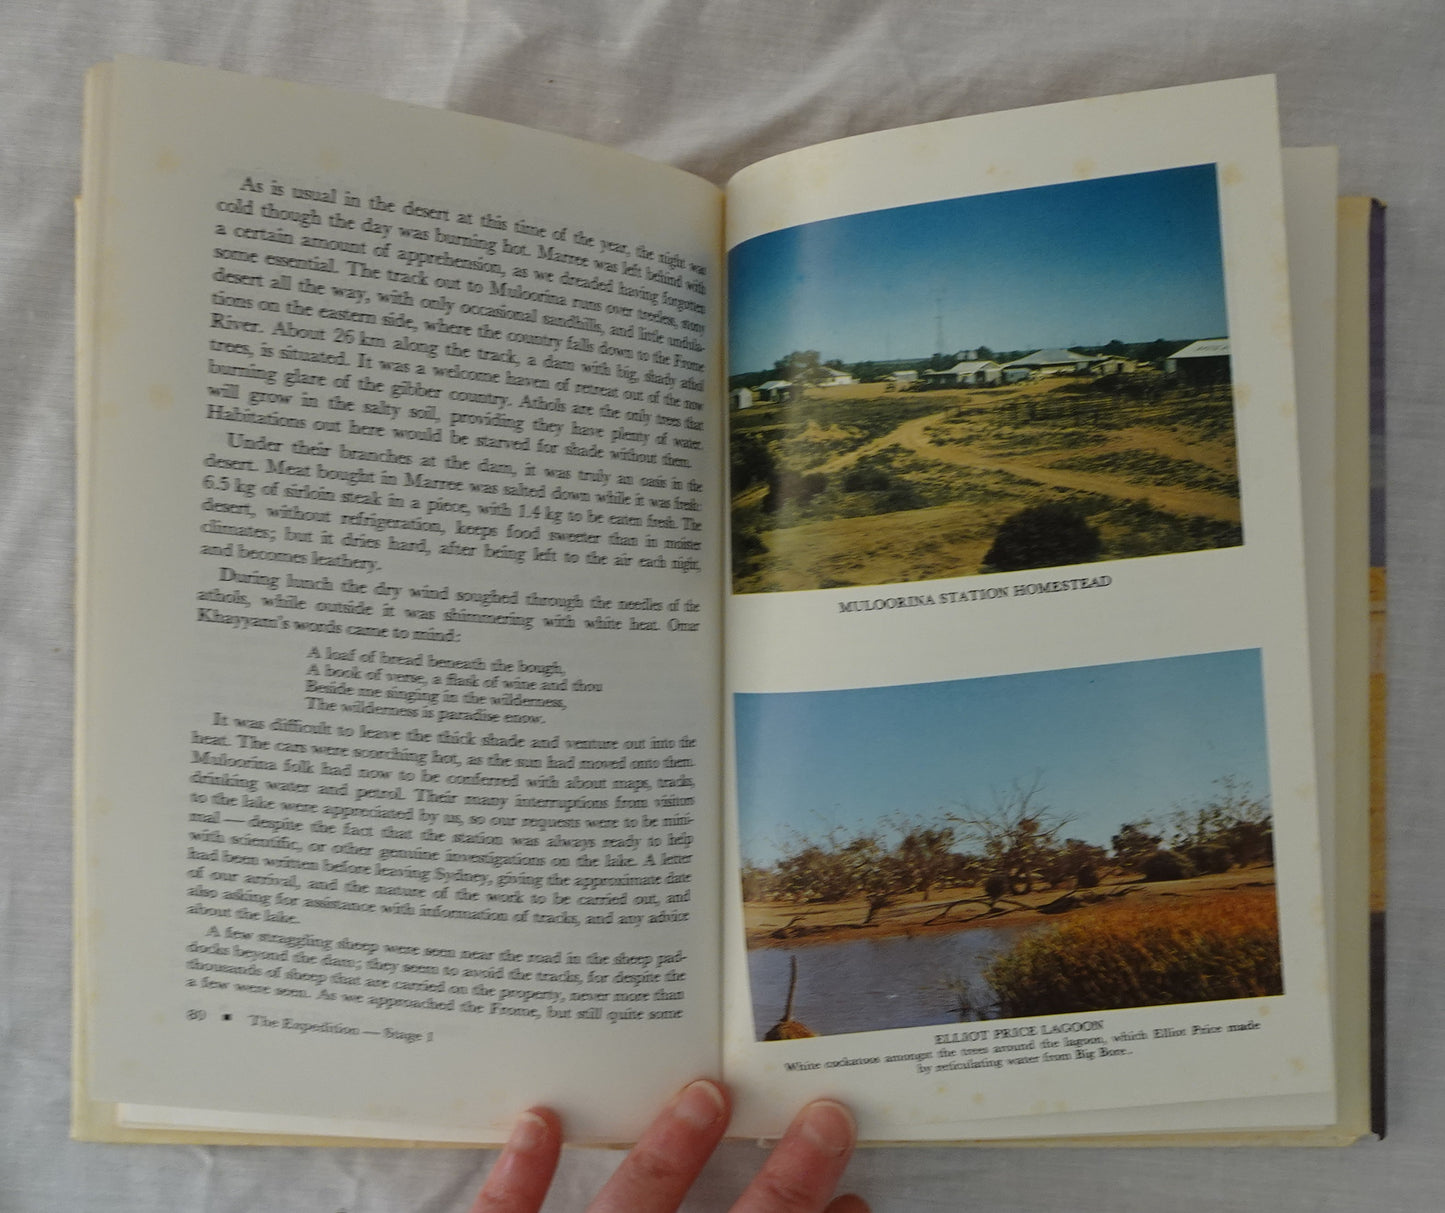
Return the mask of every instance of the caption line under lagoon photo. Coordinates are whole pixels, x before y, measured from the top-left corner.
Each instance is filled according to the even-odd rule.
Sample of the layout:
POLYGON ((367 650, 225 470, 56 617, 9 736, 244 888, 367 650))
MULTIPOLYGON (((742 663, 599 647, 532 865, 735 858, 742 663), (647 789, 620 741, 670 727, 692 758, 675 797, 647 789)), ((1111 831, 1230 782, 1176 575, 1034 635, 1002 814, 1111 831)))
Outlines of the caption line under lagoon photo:
POLYGON ((896 1028, 1264 997, 1283 994, 1261 654, 1257 648, 971 679, 833 691, 734 695, 742 901, 755 1039, 784 1040, 896 1028))
POLYGON ((732 582, 736 594, 884 584, 1236 547, 1243 538, 1217 165, 1203 164, 964 197, 842 216, 766 233, 740 243, 729 252, 729 395, 732 582))

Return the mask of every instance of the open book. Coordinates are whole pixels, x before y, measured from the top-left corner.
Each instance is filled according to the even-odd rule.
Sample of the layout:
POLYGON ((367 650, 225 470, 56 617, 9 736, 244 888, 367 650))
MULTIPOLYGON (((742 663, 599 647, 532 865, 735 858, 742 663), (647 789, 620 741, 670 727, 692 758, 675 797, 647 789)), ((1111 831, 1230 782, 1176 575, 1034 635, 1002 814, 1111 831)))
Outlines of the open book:
MULTIPOLYGON (((1335 194, 1329 155, 1304 158, 1288 195, 1304 410, 1297 419, 1281 164, 1271 81, 1251 79, 951 121, 805 149, 747 168, 726 189, 614 150, 471 117, 173 65, 123 60, 91 75, 79 230, 80 473, 75 1132, 109 1140, 498 1142, 522 1107, 550 1102, 581 1142, 629 1141, 668 1093, 699 1072, 721 1074, 737 1094, 737 1134, 776 1134, 800 1100, 826 1093, 850 1102, 868 1140, 1350 1139, 1365 1131, 1362 754, 1334 725, 1364 628, 1363 571, 1337 552, 1335 517, 1363 519, 1363 479, 1334 477, 1335 194)), ((1341 466, 1364 467, 1362 432, 1340 444, 1341 466)))

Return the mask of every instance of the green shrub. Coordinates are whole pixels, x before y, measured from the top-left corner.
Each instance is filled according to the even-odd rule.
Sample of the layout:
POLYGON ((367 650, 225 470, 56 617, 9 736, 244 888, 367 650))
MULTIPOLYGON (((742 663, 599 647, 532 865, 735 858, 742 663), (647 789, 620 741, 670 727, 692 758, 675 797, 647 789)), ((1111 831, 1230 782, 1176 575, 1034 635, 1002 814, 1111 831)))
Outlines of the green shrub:
POLYGON ((1138 866, 1146 881, 1154 882, 1183 879, 1195 874, 1193 866, 1187 857, 1176 852, 1160 849, 1143 859, 1138 866))
POLYGON ((873 491, 885 491, 891 487, 892 481, 888 474, 880 468, 865 466, 855 466, 844 476, 843 487, 848 492, 873 491))
POLYGON ((1228 871, 1231 865, 1230 853, 1226 847, 1213 844, 1202 844, 1186 847, 1184 854, 1199 874, 1216 874, 1228 871))
POLYGON ((770 480, 775 472, 775 461, 771 450, 766 442, 755 434, 741 433, 733 436, 730 453, 731 491, 737 493, 753 484, 770 480))
POLYGON ((1026 508, 1012 515, 1001 524, 983 563, 983 571, 1011 571, 1091 562, 1097 558, 1103 548, 1099 535, 1076 507, 1062 502, 1054 502, 1026 508))
POLYGON ((882 495, 878 503, 879 513, 896 512, 922 508, 926 503, 921 495, 911 484, 901 483, 895 485, 882 495))

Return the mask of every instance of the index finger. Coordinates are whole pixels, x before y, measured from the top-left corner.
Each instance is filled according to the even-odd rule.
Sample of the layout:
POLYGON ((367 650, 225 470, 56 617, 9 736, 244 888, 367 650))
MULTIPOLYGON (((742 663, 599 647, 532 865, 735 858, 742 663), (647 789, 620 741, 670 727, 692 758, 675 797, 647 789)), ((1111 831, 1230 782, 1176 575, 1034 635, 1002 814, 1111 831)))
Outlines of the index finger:
POLYGON ((730 1116, 730 1104, 721 1086, 706 1080, 695 1081, 678 1093, 637 1142, 590 1206, 587 1213, 673 1213, 722 1137, 730 1116))
POLYGON ((504 1150, 492 1168, 472 1208, 471 1213, 536 1213, 541 1208, 557 1164, 561 1146, 560 1126, 555 1113, 546 1108, 534 1108, 524 1113, 519 1119, 504 1150))

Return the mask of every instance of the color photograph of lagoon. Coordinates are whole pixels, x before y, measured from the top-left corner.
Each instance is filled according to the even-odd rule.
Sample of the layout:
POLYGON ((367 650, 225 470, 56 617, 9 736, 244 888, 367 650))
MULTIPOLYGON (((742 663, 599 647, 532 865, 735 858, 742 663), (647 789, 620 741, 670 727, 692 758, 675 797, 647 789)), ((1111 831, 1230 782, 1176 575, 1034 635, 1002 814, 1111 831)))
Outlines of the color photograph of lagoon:
POLYGON ((1283 993, 1260 653, 1252 649, 966 680, 847 690, 734 696, 742 898, 752 1010, 758 1040, 780 1040, 894 1028, 1271 996, 1283 993))
POLYGON ((729 400, 733 587, 736 594, 884 584, 1225 548, 1243 543, 1232 370, 1216 165, 1205 164, 942 200, 838 217, 758 235, 729 252, 729 400))

